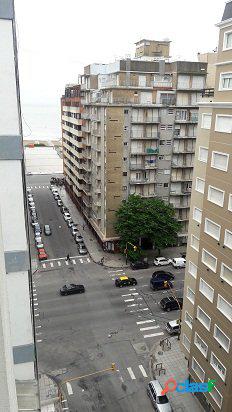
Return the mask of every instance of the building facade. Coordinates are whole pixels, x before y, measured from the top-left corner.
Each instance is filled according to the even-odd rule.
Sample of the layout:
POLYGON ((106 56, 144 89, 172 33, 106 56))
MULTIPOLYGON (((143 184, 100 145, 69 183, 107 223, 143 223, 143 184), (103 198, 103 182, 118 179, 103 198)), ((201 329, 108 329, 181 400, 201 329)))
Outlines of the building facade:
POLYGON ((1 73, 0 80, 0 177, 0 366, 0 410, 6 412, 12 412, 28 410, 39 410, 35 343, 34 336, 32 303, 31 299, 32 293, 32 285, 27 232, 26 195, 20 105, 15 27, 14 5, 12 0, 5 0, 0 2, 0 69, 1 73))
POLYGON ((209 102, 200 102, 199 123, 196 145, 196 150, 190 213, 185 281, 184 302, 182 314, 181 340, 183 349, 189 362, 190 380, 207 382, 210 378, 215 380, 215 386, 212 391, 201 396, 206 411, 220 411, 227 412, 231 411, 232 395, 232 349, 231 345, 232 337, 232 191, 232 23, 232 2, 228 1, 222 19, 218 26, 220 30, 216 68, 215 91, 214 96, 209 102))
POLYGON ((106 250, 114 250, 118 239, 114 229, 115 213, 123 200, 133 193, 140 194, 143 198, 159 196, 166 202, 173 204, 177 219, 182 222, 182 229, 178 237, 178 243, 183 244, 187 242, 188 225, 196 133, 198 118, 198 101, 201 100, 207 73, 207 62, 168 61, 170 41, 142 40, 136 44, 136 58, 120 60, 109 64, 92 64, 84 68, 84 74, 80 76, 80 103, 78 125, 80 129, 77 137, 76 120, 72 123, 73 116, 70 111, 69 119, 62 108, 64 153, 64 171, 69 186, 72 179, 72 190, 83 213, 99 240, 106 250), (67 145, 72 145, 72 152, 75 156, 70 159, 67 145), (75 165, 70 173, 70 160, 75 165), (71 134, 67 137, 67 126, 71 134))

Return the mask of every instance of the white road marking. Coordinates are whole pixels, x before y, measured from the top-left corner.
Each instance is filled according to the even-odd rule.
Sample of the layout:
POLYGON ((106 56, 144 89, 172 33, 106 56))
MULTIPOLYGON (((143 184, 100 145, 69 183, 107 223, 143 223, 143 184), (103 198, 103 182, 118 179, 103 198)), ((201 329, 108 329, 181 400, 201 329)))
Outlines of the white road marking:
POLYGON ((128 294, 120 295, 123 297, 131 296, 133 294, 130 293, 128 294))
POLYGON ((127 305, 127 307, 131 307, 138 306, 138 304, 129 304, 131 305, 127 305))
POLYGON ((45 186, 42 186, 42 188, 45 188, 45 186))
POLYGON ((140 328, 140 331, 144 331, 149 330, 156 329, 160 327, 159 325, 155 325, 157 326, 153 326, 140 328))
POLYGON ((61 267, 61 262, 60 261, 57 262, 59 267, 60 265, 61 267))
POLYGON ((148 320, 147 320, 136 322, 138 325, 146 323, 150 323, 155 322, 157 321, 155 319, 151 320, 152 319, 148 320))
POLYGON ((127 369, 130 376, 132 380, 136 379, 136 378, 133 372, 131 367, 128 367, 127 369))
POLYGON ((69 265, 68 261, 66 259, 65 264, 68 265, 69 265))
POLYGON ((38 303, 34 303, 34 306, 38 306, 38 303))
POLYGON ((54 267, 54 266, 53 262, 50 262, 50 266, 53 267, 54 267))
POLYGON ((132 291, 136 291, 136 288, 131 288, 128 290, 132 291))
POLYGON ((69 408, 67 407, 63 408, 62 407, 62 411, 69 411, 69 408))
POLYGON ((34 308, 35 311, 40 309, 38 308, 34 308))
POLYGON ((46 264, 44 262, 42 265, 43 268, 46 268, 46 264))
POLYGON ((36 295, 38 294, 33 292, 33 296, 38 296, 36 295))
POLYGON ((73 395, 73 392, 71 384, 68 382, 66 384, 68 393, 69 395, 73 395))
POLYGON ((37 188, 37 186, 34 186, 34 188, 37 188))
POLYGON ((37 298, 33 298, 34 302, 35 301, 39 300, 37 298))
POLYGON ((35 314, 35 317, 38 317, 39 315, 40 314, 35 314))
POLYGON ((42 340, 36 340, 37 344, 38 343, 42 342, 42 340))
POLYGON ((122 272, 124 271, 122 270, 115 270, 111 271, 108 271, 108 273, 122 272))
POLYGON ((88 257, 87 260, 88 264, 90 261, 90 259, 88 257))
POLYGON ((79 259, 80 263, 83 263, 83 259, 79 259))
POLYGON ((138 297, 137 300, 143 300, 143 298, 142 297, 138 297))
POLYGON ((76 264, 76 262, 74 258, 72 261, 73 264, 76 264))
POLYGON ((142 308, 137 311, 146 311, 150 309, 148 308, 142 308))
POLYGON ((139 365, 139 369, 141 370, 142 374, 144 377, 148 377, 148 376, 143 366, 141 365, 139 365))
POLYGON ((46 186, 46 188, 49 188, 49 186, 46 186))
POLYGON ((140 287, 147 287, 149 285, 147 284, 143 285, 140 287))
POLYGON ((143 337, 146 338, 158 336, 164 335, 164 332, 159 332, 157 333, 156 333, 148 335, 144 335, 143 337))
POLYGON ((132 299, 127 299, 123 301, 125 302, 129 302, 134 301, 133 297, 132 299))
POLYGON ((41 186, 39 186, 37 187, 41 188, 41 186))
POLYGON ((39 326, 35 326, 35 328, 41 328, 41 325, 37 325, 39 326))
MULTIPOLYGON (((65 260, 67 259, 66 255, 65 257, 59 257, 51 259, 47 259, 46 262, 56 261, 61 260, 65 260)), ((78 256, 73 256, 69 258, 71 259, 76 258, 80 258, 83 256, 81 255, 76 255, 78 256)))

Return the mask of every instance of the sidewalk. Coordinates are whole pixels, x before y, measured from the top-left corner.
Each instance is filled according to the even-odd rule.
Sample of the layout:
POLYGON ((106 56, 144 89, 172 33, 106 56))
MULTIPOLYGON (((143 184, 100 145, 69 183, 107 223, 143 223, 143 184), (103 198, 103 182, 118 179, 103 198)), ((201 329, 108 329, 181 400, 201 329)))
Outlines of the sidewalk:
MULTIPOLYGON (((114 253, 104 252, 94 235, 87 225, 83 218, 81 214, 64 188, 60 188, 60 196, 65 206, 67 206, 73 219, 73 221, 79 224, 78 229, 80 233, 83 238, 89 253, 92 259, 95 263, 100 261, 104 256, 104 262, 103 266, 111 268, 126 268, 130 266, 126 264, 126 260, 124 256, 118 253, 114 253)), ((166 248, 161 251, 161 256, 172 258, 182 256, 179 254, 186 251, 186 246, 182 246, 180 247, 166 248)), ((150 260, 153 261, 154 257, 158 256, 158 251, 150 250, 146 252, 149 261, 150 260)))
POLYGON ((59 389, 55 382, 48 376, 42 373, 39 377, 40 398, 41 406, 41 412, 62 412, 63 409, 61 405, 61 402, 58 395, 59 395, 59 389))
MULTIPOLYGON (((175 337, 168 338, 171 345, 170 350, 166 344, 162 345, 164 346, 156 345, 151 356, 151 369, 154 379, 158 379, 164 389, 165 383, 168 379, 172 377, 177 381, 183 381, 189 378, 187 361, 185 358, 183 353, 180 348, 180 341, 175 337), (165 374, 161 371, 159 376, 158 370, 156 370, 156 365, 162 362, 162 368, 164 368, 166 372, 165 374)), ((173 392, 169 392, 167 395, 170 401, 172 407, 175 412, 200 412, 205 411, 201 405, 194 395, 190 393, 180 393, 175 391, 173 392)))

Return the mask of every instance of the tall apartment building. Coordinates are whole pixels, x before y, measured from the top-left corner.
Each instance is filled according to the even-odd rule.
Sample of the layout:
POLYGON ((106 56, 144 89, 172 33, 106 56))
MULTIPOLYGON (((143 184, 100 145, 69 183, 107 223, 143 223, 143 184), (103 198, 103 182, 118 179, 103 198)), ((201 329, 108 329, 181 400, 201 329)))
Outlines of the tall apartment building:
POLYGON ((33 319, 31 298, 31 275, 28 246, 26 208, 25 200, 26 196, 21 121, 18 76, 14 10, 13 0, 5 0, 0 2, 0 105, 0 236, 0 412, 13 412, 31 410, 39 410, 39 406, 35 351, 35 345, 33 329, 33 319))
MULTIPOLYGON (((168 61, 170 41, 142 40, 136 44, 136 57, 119 60, 109 64, 91 64, 84 68, 84 74, 80 76, 80 94, 81 100, 77 102, 78 109, 67 111, 66 97, 62 97, 62 129, 64 152, 64 172, 66 176, 67 184, 84 215, 96 234, 101 244, 108 250, 114 250, 118 237, 114 230, 115 214, 123 199, 134 193, 139 194, 145 198, 158 196, 175 207, 177 217, 183 224, 178 240, 179 244, 187 243, 188 224, 196 133, 198 118, 198 102, 202 97, 207 71, 207 62, 168 61)), ((70 87, 66 87, 66 95, 70 95, 70 87)))
POLYGON ((207 381, 214 378, 216 382, 213 392, 201 394, 201 399, 205 404, 205 411, 219 411, 228 412, 232 410, 232 315, 232 0, 226 3, 222 21, 217 25, 220 29, 216 69, 215 92, 211 102, 201 102, 200 107, 193 182, 193 187, 190 212, 184 299, 182 314, 181 340, 185 354, 189 362, 190 380, 195 381, 207 381))

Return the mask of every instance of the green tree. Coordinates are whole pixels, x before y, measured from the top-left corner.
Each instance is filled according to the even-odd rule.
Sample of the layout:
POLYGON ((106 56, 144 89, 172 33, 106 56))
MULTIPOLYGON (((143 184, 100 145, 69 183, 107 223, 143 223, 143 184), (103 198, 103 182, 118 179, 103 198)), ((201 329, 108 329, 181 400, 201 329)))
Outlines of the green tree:
MULTIPOLYGON (((122 204, 116 213, 116 219, 115 228, 121 240, 121 250, 125 249, 126 242, 130 242, 138 246, 140 237, 148 238, 153 244, 155 248, 159 250, 163 248, 171 245, 176 242, 177 234, 181 227, 181 224, 176 220, 174 208, 170 205, 165 203, 162 199, 156 198, 145 199, 140 197, 139 195, 130 195, 127 200, 123 201, 122 204)), ((131 250, 128 247, 128 252, 131 250)))

